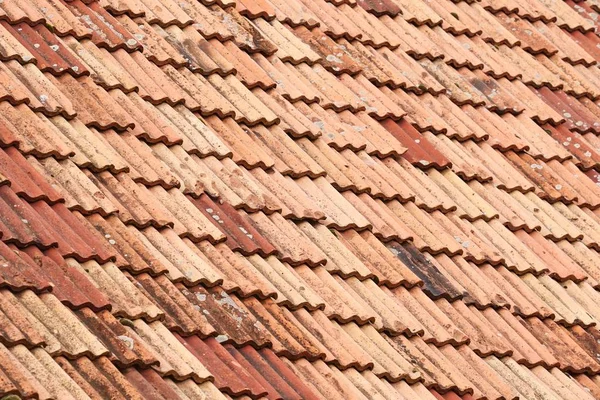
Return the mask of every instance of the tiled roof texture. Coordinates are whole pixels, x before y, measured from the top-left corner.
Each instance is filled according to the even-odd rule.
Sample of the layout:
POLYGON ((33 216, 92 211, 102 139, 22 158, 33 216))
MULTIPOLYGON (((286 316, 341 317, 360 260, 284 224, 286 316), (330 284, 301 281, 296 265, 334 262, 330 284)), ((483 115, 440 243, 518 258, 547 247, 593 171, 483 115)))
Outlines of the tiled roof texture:
POLYGON ((599 0, 177 0, 0 0, 0 399, 408 399, 436 400, 509 399, 600 399, 600 75, 599 0))

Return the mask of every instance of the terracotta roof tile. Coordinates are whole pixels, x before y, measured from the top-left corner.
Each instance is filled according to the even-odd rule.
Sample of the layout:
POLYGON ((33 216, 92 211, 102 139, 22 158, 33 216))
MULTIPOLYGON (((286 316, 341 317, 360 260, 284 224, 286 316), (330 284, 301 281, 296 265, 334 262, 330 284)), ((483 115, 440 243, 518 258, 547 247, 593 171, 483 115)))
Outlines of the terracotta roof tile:
POLYGON ((441 25, 442 21, 441 17, 434 12, 430 7, 424 4, 413 4, 407 1, 403 0, 398 2, 399 6, 403 11, 403 18, 409 22, 413 23, 417 25, 425 25, 432 26, 441 25))
POLYGON ((49 72, 55 75, 67 72, 75 76, 81 76, 89 74, 87 68, 68 50, 63 41, 54 35, 48 28, 43 25, 37 25, 31 28, 27 23, 23 23, 13 26, 3 21, 2 25, 4 29, 14 37, 9 43, 11 43, 16 40, 21 45, 16 47, 12 46, 14 53, 7 53, 4 57, 11 59, 17 55, 16 59, 24 63, 32 61, 44 72, 49 72))
POLYGON ((139 370, 131 368, 124 371, 124 375, 128 382, 136 388, 142 398, 158 398, 187 399, 207 397, 214 398, 220 400, 227 398, 216 388, 212 382, 205 382, 199 385, 195 383, 190 379, 179 382, 171 379, 163 379, 158 373, 151 369, 139 370))
POLYGON ((203 195, 199 198, 191 201, 227 236, 226 244, 234 251, 239 251, 245 255, 259 254, 264 257, 277 253, 276 248, 265 238, 259 233, 248 218, 243 214, 236 211, 229 204, 225 203, 216 202, 205 195, 203 195))
POLYGON ((70 258, 67 262, 69 266, 83 274, 96 286, 101 289, 110 300, 112 308, 112 312, 116 317, 133 319, 138 318, 144 318, 149 321, 162 318, 163 316, 162 311, 151 302, 131 281, 131 276, 125 272, 121 272, 117 266, 113 263, 107 264, 100 266, 96 261, 89 261, 85 263, 79 263, 70 258))
POLYGON ((379 17, 386 15, 393 17, 403 13, 401 9, 395 2, 391 1, 382 1, 362 0, 358 0, 357 4, 364 8, 366 10, 374 14, 379 17))
POLYGON ((43 199, 51 204, 65 201, 60 195, 28 161, 15 147, 10 147, 0 151, 0 165, 2 165, 2 173, 6 178, 5 184, 9 184, 14 192, 28 201, 33 202, 43 199))
MULTIPOLYGON (((277 46, 268 39, 253 22, 246 19, 231 7, 223 11, 218 8, 213 7, 212 12, 217 23, 223 24, 225 28, 225 32, 230 31, 234 41, 241 49, 250 53, 261 53, 267 56, 272 55, 278 51, 277 46)), ((205 34, 201 28, 199 31, 207 37, 212 36, 205 34)))
POLYGON ((52 290, 52 286, 49 280, 39 273, 39 265, 34 262, 28 257, 20 256, 20 252, 15 250, 13 246, 8 246, 3 242, 0 246, 0 256, 4 267, 1 279, 1 286, 10 288, 16 292, 23 290, 29 289, 40 292, 52 290))

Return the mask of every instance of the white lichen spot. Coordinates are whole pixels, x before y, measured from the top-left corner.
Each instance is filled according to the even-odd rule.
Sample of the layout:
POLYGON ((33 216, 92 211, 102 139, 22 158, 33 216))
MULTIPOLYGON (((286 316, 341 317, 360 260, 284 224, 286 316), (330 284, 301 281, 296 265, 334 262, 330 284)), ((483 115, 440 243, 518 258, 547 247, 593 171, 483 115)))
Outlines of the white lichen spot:
POLYGON ((116 244, 116 241, 114 239, 110 239, 108 240, 109 244, 114 245, 116 244))
POLYGON ((586 151, 584 154, 585 157, 591 157, 591 155, 592 155, 590 151, 586 151))
POLYGON ((368 166, 375 166, 376 164, 372 157, 368 157, 363 160, 363 162, 368 166))
POLYGON ((556 186, 555 184, 555 189, 559 191, 562 189, 562 185, 558 184, 556 186))
POLYGON ((135 46, 137 43, 137 41, 135 39, 131 38, 126 41, 126 44, 131 47, 135 46))
POLYGON ((222 291, 221 294, 221 299, 217 299, 216 302, 221 306, 227 306, 237 311, 238 313, 245 314, 245 311, 229 296, 226 292, 222 291))
POLYGON ((334 55, 331 54, 326 57, 326 59, 327 61, 335 63, 340 64, 342 63, 341 59, 340 59, 334 55))
POLYGON ((460 244, 463 245, 464 245, 463 239, 462 238, 458 236, 454 236, 455 241, 460 244))
POLYGON ((24 224, 28 224, 30 222, 26 219, 21 219, 21 220, 24 224))
POLYGON ((206 301, 206 295, 201 293, 197 293, 196 296, 197 299, 202 302, 206 301))
POLYGON ((569 113, 568 112, 564 112, 563 115, 565 118, 571 118, 572 115, 569 113))
POLYGON ((125 343, 126 346, 131 350, 133 350, 134 346, 134 340, 130 337, 124 335, 120 335, 116 337, 118 339, 125 343))
POLYGON ((215 339, 220 343, 226 342, 230 338, 226 335, 218 335, 215 339))
POLYGON ((45 103, 48 101, 48 96, 44 94, 41 94, 39 98, 40 102, 45 103))
POLYGON ((55 44, 53 45, 51 45, 50 47, 54 52, 55 50, 55 52, 59 50, 59 46, 55 44))
POLYGON ((40 44, 36 43, 33 44, 34 48, 36 48, 36 49, 40 47, 40 44))
POLYGON ((578 143, 575 143, 574 146, 574 147, 578 149, 582 146, 578 143))
POLYGON ((71 68, 74 72, 78 72, 79 71, 79 67, 77 66, 72 66, 71 68))

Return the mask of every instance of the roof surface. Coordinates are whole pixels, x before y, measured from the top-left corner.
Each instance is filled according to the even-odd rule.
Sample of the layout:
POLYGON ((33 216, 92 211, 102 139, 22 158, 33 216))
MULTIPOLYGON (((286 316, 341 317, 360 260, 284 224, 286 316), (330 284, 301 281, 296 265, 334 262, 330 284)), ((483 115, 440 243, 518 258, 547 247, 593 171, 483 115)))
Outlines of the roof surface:
POLYGON ((488 399, 585 400, 600 397, 600 103, 598 0, 451 1, 447 0, 0 0, 0 396, 47 399, 350 399, 425 400, 488 399))

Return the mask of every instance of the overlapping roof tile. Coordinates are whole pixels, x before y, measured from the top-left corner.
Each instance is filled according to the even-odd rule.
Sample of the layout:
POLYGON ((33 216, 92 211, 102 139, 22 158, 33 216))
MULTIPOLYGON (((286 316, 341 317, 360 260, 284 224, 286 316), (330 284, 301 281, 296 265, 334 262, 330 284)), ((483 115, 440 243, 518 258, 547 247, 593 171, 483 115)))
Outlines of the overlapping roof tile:
POLYGON ((0 0, 0 399, 431 399, 600 399, 600 262, 600 153, 599 2, 595 0, 458 1, 360 0, 0 0))

